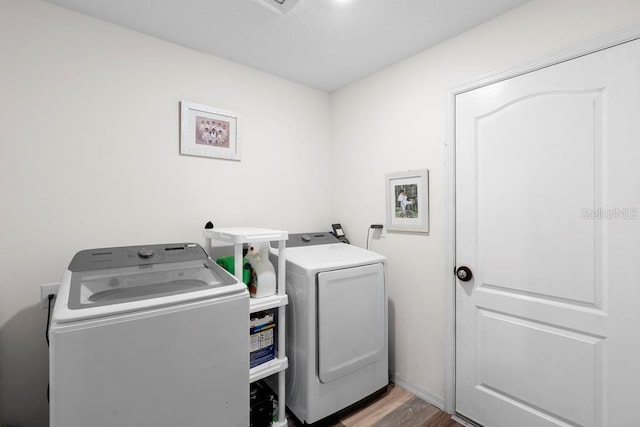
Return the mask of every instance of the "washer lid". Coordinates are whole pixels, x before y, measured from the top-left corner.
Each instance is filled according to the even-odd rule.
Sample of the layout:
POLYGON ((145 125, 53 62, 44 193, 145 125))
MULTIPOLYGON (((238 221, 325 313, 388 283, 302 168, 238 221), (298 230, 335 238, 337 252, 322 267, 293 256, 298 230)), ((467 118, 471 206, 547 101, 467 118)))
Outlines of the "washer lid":
POLYGON ((246 286, 209 259, 199 245, 187 244, 183 245, 158 245, 146 247, 135 247, 100 249, 79 252, 72 261, 63 279, 54 311, 54 317, 57 321, 66 322, 158 307, 196 300, 213 298, 234 293, 246 292, 246 286), (184 246, 184 250, 171 249, 184 246), (98 270, 99 265, 105 266, 98 270), (156 262, 150 262, 153 258, 156 262))
POLYGON ((235 279, 225 274, 221 274, 220 267, 208 260, 200 261, 186 261, 174 263, 164 263, 133 267, 128 267, 89 271, 73 273, 71 277, 68 307, 72 310, 123 303, 218 288, 237 283, 235 279))

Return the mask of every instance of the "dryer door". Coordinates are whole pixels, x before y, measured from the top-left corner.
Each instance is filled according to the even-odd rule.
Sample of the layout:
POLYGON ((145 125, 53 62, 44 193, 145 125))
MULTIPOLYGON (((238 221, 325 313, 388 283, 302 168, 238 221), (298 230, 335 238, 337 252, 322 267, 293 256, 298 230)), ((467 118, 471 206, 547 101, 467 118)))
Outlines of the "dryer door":
POLYGON ((380 359, 385 348, 387 327, 386 322, 386 300, 383 263, 318 273, 318 297, 317 301, 318 325, 318 344, 319 378, 321 382, 327 383, 359 369, 380 359))

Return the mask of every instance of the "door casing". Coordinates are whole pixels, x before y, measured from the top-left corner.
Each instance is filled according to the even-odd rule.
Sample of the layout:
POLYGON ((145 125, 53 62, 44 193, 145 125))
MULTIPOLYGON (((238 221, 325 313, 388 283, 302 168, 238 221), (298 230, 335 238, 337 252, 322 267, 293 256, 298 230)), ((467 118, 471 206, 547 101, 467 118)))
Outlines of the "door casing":
POLYGON ((462 83, 448 90, 446 98, 445 160, 446 182, 446 234, 447 238, 446 247, 447 261, 445 265, 446 307, 446 316, 445 383, 444 410, 449 413, 456 414, 455 399, 455 328, 456 316, 455 293, 456 280, 454 274, 454 270, 456 266, 456 246, 455 219, 456 212, 455 199, 456 179, 455 158, 456 154, 455 147, 455 104, 457 95, 472 90, 476 89, 564 62, 640 38, 640 25, 638 25, 588 42, 533 61, 522 65, 518 65, 493 73, 483 75, 462 83))

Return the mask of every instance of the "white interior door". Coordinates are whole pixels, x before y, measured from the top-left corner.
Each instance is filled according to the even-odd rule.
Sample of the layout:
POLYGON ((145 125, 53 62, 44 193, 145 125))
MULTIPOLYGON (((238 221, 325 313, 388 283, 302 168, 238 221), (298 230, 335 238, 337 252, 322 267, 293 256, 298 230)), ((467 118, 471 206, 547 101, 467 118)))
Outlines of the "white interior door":
POLYGON ((456 264, 471 268, 472 280, 456 282, 456 412, 486 426, 640 426, 638 382, 640 378, 640 274, 640 57, 640 41, 637 40, 461 94, 456 97, 456 264))

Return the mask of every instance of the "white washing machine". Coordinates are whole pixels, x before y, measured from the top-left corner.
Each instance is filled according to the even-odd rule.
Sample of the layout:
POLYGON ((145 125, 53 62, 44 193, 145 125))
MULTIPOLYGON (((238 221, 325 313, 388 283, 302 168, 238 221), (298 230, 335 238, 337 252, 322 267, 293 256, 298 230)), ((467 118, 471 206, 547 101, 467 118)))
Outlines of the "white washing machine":
POLYGON ((75 255, 64 275, 54 309, 50 332, 50 425, 64 427, 109 426, 249 426, 249 353, 248 349, 249 299, 246 287, 210 260, 200 245, 188 243, 99 249, 82 251, 75 255))
MULTIPOLYGON (((387 300, 385 286, 385 257, 358 247, 342 243, 329 233, 289 234, 286 251, 286 286, 289 302, 287 307, 286 350, 289 362, 286 379, 286 401, 289 408, 301 422, 313 423, 337 412, 388 386, 387 300)), ((275 264, 276 254, 272 252, 275 264)))

